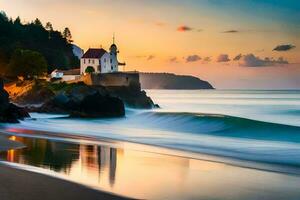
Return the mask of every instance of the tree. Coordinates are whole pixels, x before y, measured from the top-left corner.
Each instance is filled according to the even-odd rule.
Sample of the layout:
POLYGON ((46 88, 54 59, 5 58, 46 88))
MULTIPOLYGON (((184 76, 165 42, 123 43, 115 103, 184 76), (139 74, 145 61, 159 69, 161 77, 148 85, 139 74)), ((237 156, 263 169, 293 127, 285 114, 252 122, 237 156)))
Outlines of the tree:
POLYGON ((46 30, 50 32, 53 31, 53 27, 51 23, 52 22, 47 22, 45 28, 46 30))
POLYGON ((17 25, 21 25, 21 20, 19 16, 14 20, 14 24, 17 25))
POLYGON ((85 71, 85 73, 86 73, 90 74, 95 72, 95 71, 94 67, 90 66, 88 66, 85 71))
POLYGON ((15 76, 22 76, 26 78, 32 78, 36 76, 42 75, 47 72, 47 63, 43 55, 38 52, 29 50, 17 49, 12 56, 10 60, 9 67, 9 69, 10 75, 15 76))
POLYGON ((37 17, 34 22, 34 25, 41 27, 43 27, 42 23, 37 17))
POLYGON ((4 11, 0 11, 0 20, 6 21, 10 21, 9 20, 5 12, 4 11))
POLYGON ((45 28, 48 32, 48 38, 50 41, 51 37, 51 32, 53 32, 53 27, 51 23, 49 22, 47 22, 45 28))
MULTIPOLYGON (((10 71, 9 68, 10 59, 14 53, 16 49, 26 49, 36 51, 42 54, 45 58, 48 64, 48 72, 58 69, 64 70, 73 68, 78 66, 79 60, 74 54, 73 51, 72 44, 68 43, 66 39, 63 37, 63 33, 55 30, 54 26, 52 31, 46 30, 46 23, 44 28, 40 20, 36 20, 29 23, 22 23, 19 19, 7 17, 5 13, 0 11, 0 74, 4 75, 10 71)), ((51 26, 47 26, 47 28, 51 29, 51 26)))
POLYGON ((63 36, 67 41, 68 43, 72 43, 73 42, 72 37, 72 35, 70 29, 67 27, 66 27, 63 32, 63 36))

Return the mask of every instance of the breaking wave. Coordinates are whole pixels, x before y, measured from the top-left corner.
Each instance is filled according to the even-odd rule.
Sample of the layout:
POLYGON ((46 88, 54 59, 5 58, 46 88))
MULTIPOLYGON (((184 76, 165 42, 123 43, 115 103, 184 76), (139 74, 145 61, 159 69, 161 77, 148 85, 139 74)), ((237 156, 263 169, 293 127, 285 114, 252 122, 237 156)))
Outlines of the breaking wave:
MULTIPOLYGON (((114 139, 160 146, 170 148, 181 150, 208 154, 218 156, 264 163, 269 163, 296 167, 300 167, 300 127, 253 120, 231 116, 195 113, 149 112, 138 112, 131 111, 128 117, 116 119, 71 119, 60 116, 34 115, 37 120, 26 120, 18 125, 13 125, 13 127, 26 129, 68 133, 86 136, 104 137, 114 139)), ((5 125, 8 130, 12 125, 5 125)))

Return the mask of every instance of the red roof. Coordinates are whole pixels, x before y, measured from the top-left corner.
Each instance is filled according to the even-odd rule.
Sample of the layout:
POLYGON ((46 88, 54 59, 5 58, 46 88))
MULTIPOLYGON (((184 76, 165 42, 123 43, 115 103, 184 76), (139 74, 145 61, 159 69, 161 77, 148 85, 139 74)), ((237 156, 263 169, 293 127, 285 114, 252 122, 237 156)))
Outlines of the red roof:
POLYGON ((93 48, 89 48, 87 52, 85 52, 85 54, 81 57, 84 58, 95 58, 100 59, 103 55, 104 54, 106 53, 106 50, 102 49, 104 48, 99 49, 93 48))

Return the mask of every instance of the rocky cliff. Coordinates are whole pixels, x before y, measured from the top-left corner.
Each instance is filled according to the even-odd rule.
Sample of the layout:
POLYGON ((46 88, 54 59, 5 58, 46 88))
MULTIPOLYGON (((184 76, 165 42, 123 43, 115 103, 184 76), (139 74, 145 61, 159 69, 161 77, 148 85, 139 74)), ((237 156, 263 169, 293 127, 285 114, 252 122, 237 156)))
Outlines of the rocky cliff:
MULTIPOLYGON (((31 107, 30 109, 31 111, 47 113, 64 113, 68 114, 72 117, 89 118, 112 117, 120 117, 125 115, 125 110, 123 101, 119 98, 111 96, 105 91, 101 89, 97 88, 90 87, 83 84, 72 84, 66 88, 62 88, 56 92, 53 92, 53 95, 42 102, 42 106, 38 107, 31 107)), ((45 88, 40 88, 40 91, 48 89, 45 88)), ((49 94, 51 93, 45 92, 49 94)))
POLYGON ((196 77, 190 76, 177 75, 169 73, 140 73, 140 77, 141 87, 144 89, 214 89, 212 85, 208 82, 200 79, 196 77))
POLYGON ((153 108, 155 106, 151 99, 147 96, 145 92, 140 90, 140 87, 131 86, 125 87, 114 87, 92 86, 87 85, 81 82, 69 84, 65 83, 51 83, 44 81, 31 81, 23 82, 11 84, 6 87, 10 94, 11 99, 16 103, 23 106, 26 106, 30 112, 59 113, 69 114, 73 117, 88 117, 92 118, 97 117, 119 117, 125 115, 125 105, 129 107, 147 109, 153 108))
POLYGON ((0 77, 0 122, 18 123, 18 120, 23 119, 26 117, 30 117, 28 113, 22 108, 15 105, 9 102, 9 95, 4 89, 4 84, 2 79, 0 77))

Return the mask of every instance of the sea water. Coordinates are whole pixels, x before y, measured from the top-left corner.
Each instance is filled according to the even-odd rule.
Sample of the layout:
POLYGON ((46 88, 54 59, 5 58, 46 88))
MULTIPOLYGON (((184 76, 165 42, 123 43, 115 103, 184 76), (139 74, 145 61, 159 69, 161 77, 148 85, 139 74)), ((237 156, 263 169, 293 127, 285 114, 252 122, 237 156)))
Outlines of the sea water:
POLYGON ((16 125, 2 125, 7 131, 12 131, 16 128, 74 134, 94 137, 102 137, 159 146, 191 152, 260 163, 265 163, 296 168, 300 168, 300 91, 270 91, 248 90, 148 90, 147 93, 161 108, 150 110, 137 110, 127 108, 126 117, 111 119, 70 119, 60 115, 30 114, 34 119, 27 119, 16 125))

